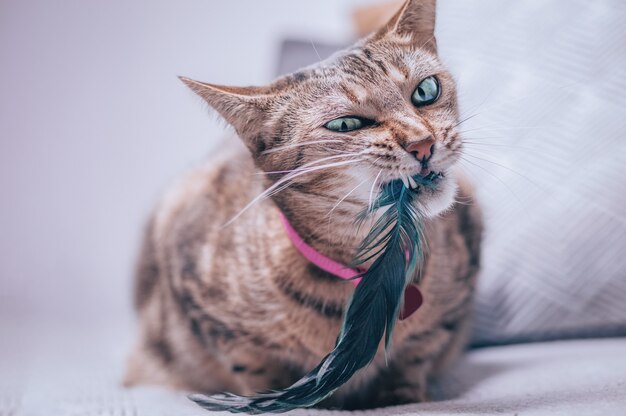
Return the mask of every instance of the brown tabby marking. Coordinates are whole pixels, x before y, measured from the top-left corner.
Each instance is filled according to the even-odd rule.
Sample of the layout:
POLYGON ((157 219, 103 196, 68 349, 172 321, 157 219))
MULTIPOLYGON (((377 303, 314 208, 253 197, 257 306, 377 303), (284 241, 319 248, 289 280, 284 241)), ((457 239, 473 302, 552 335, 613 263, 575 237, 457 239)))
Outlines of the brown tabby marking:
POLYGON ((438 60, 434 36, 435 0, 408 0, 384 28, 326 61, 281 78, 266 87, 224 87, 183 79, 233 126, 248 151, 232 142, 217 156, 188 175, 162 200, 147 228, 136 279, 136 304, 140 319, 140 337, 127 369, 127 384, 153 383, 208 393, 227 391, 243 394, 289 386, 332 349, 341 324, 342 312, 354 286, 317 268, 301 256, 288 239, 278 218, 281 210, 304 239, 322 253, 343 263, 350 263, 366 230, 354 230, 355 216, 365 208, 381 183, 419 173, 422 165, 405 148, 408 144, 431 139, 435 144, 429 169, 446 174, 437 190, 423 192, 416 203, 430 216, 425 228, 428 249, 421 287, 425 301, 421 309, 408 319, 397 324, 387 364, 381 351, 370 366, 359 373, 323 404, 350 409, 365 408, 426 400, 427 379, 462 351, 468 328, 468 318, 480 257, 481 218, 476 204, 454 203, 457 191, 463 201, 472 200, 472 190, 455 175, 454 165, 462 151, 454 80, 438 60), (437 101, 425 107, 414 107, 410 98, 418 83, 432 74, 438 78, 442 93, 437 101), (354 115, 376 121, 372 126, 343 134, 323 128, 329 120, 354 115), (229 224, 258 194, 282 184, 289 186, 254 204, 229 224))

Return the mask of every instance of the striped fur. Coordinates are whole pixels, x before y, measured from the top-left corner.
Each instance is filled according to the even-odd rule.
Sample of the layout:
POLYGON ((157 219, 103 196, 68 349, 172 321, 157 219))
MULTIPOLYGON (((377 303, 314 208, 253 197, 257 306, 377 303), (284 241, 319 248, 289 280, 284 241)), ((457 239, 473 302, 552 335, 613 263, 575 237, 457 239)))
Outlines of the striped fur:
POLYGON ((228 392, 248 395, 262 390, 285 388, 315 366, 333 347, 352 285, 327 274, 306 261, 291 245, 278 218, 281 209, 302 237, 320 252, 347 264, 353 260, 365 232, 354 227, 356 216, 376 197, 382 184, 419 172, 420 164, 403 148, 407 143, 430 136, 435 143, 431 169, 446 173, 438 188, 424 191, 415 202, 416 208, 428 215, 425 226, 427 249, 421 284, 425 305, 410 318, 397 324, 387 362, 381 351, 372 362, 322 404, 347 408, 364 408, 424 400, 428 378, 459 352, 465 341, 471 298, 479 265, 480 215, 469 187, 455 175, 454 165, 462 151, 454 81, 437 58, 434 37, 434 1, 409 0, 384 28, 328 60, 279 79, 265 87, 234 88, 183 80, 233 126, 247 151, 233 142, 225 145, 222 152, 183 179, 160 203, 148 225, 136 282, 136 301, 141 327, 139 341, 129 361, 127 384, 152 383, 205 393, 228 392), (409 99, 418 82, 434 74, 443 88, 440 99, 428 107, 416 109, 409 99), (326 122, 345 115, 357 115, 377 121, 374 126, 348 133, 334 133, 322 127, 326 122), (267 189, 278 191, 245 209, 250 202, 267 189))

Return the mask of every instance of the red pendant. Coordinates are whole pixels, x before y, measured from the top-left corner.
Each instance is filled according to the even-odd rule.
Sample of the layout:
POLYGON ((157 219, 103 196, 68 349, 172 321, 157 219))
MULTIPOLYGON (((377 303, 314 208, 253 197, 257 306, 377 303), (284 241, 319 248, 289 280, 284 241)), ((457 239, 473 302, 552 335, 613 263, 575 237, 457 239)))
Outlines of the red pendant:
POLYGON ((406 319, 414 313, 421 306, 423 302, 423 298, 421 292, 417 286, 413 284, 411 284, 406 287, 404 295, 404 302, 403 307, 400 313, 399 319, 402 320, 406 319))

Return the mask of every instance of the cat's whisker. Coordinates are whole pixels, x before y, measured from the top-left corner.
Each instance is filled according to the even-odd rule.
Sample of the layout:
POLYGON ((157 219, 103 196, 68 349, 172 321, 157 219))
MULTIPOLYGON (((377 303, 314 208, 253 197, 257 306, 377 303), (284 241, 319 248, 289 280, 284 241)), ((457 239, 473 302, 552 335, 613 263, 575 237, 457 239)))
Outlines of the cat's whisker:
POLYGON ((458 193, 455 197, 455 200, 464 202, 468 202, 475 201, 475 197, 474 197, 470 195, 463 196, 459 194, 458 193))
POLYGON ((307 173, 311 173, 312 171, 316 171, 333 167, 338 167, 355 163, 363 161, 365 159, 356 159, 358 160, 353 160, 338 162, 313 168, 305 171, 299 172, 296 174, 282 179, 276 183, 281 185, 265 195, 265 198, 273 196, 277 194, 292 185, 292 179, 303 175, 307 173))
POLYGON ((454 203, 467 206, 471 206, 473 203, 473 201, 472 200, 468 200, 464 201, 460 199, 457 197, 454 201, 454 203))
POLYGON ((548 152, 544 149, 539 150, 536 148, 503 142, 497 143, 485 141, 485 140, 496 139, 503 139, 507 140, 511 138, 507 136, 492 136, 470 137, 461 136, 463 145, 469 147, 469 148, 474 147, 473 151, 482 148, 481 150, 487 148, 490 150, 497 150, 495 148, 503 148, 520 149, 537 154, 538 155, 543 156, 547 155, 557 160, 561 160, 563 158, 552 152, 548 152))
POLYGON ((489 139, 506 140, 512 138, 508 136, 486 136, 474 137, 460 136, 462 137, 464 142, 467 141, 477 140, 479 141, 485 139, 489 139))
POLYGON ((315 160, 307 163, 295 169, 288 170, 276 171, 256 172, 261 175, 268 174, 281 174, 297 172, 304 170, 306 170, 311 167, 315 166, 316 164, 330 160, 358 156, 361 154, 359 153, 346 153, 348 154, 334 155, 315 160))
POLYGON ((370 174, 365 180, 361 181, 358 185, 353 188, 343 197, 335 204, 327 214, 327 216, 331 216, 331 215, 336 208, 347 198, 355 191, 365 183, 373 178, 370 174))
MULTIPOLYGON (((490 104, 482 108, 483 111, 488 110, 494 108, 500 108, 507 105, 516 103, 521 102, 525 100, 530 99, 536 100, 541 97, 541 93, 539 96, 533 89, 533 93, 526 94, 521 96, 507 100, 501 101, 490 100, 491 102, 490 104)), ((553 92, 560 91, 566 91, 573 88, 581 88, 582 83, 573 81, 569 84, 563 85, 556 87, 552 87, 553 92)), ((483 105, 491 95, 495 89, 492 89, 485 100, 471 111, 474 111, 483 105)), ((549 95, 544 91, 546 93, 545 97, 550 98, 555 97, 559 96, 554 94, 549 95)))
POLYGON ((319 61, 322 61, 322 58, 321 58, 319 53, 312 39, 310 39, 310 42, 313 49, 319 61))
POLYGON ((480 110, 479 109, 484 111, 485 109, 490 107, 483 108, 483 106, 489 99, 492 95, 496 89, 495 87, 492 87, 489 92, 490 93, 486 94, 482 101, 477 105, 471 108, 468 112, 473 114, 471 116, 467 117, 463 120, 456 124, 454 127, 456 127, 461 124, 481 114, 481 113, 476 110, 480 110))
MULTIPOLYGON (((508 149, 519 149, 530 152, 542 157, 548 156, 556 160, 562 160, 562 157, 553 152, 549 152, 544 149, 539 150, 534 148, 507 143, 503 143, 481 142, 479 137, 468 140, 464 138, 462 139, 463 145, 468 147, 473 151, 485 152, 485 150, 504 152, 508 149)), ((496 137, 485 137, 486 139, 493 138, 498 138, 496 137)))
POLYGON ((291 185, 291 180, 295 178, 311 172, 345 165, 362 161, 362 159, 356 159, 358 160, 353 160, 338 162, 317 167, 305 171, 297 172, 278 181, 252 200, 240 211, 226 223, 222 227, 222 228, 226 227, 232 223, 255 204, 265 199, 275 195, 287 188, 291 185))
POLYGON ((428 44, 432 42, 435 38, 434 34, 428 38, 424 41, 422 43, 419 47, 419 49, 423 48, 428 44))
POLYGON ((465 130, 458 131, 458 133, 463 134, 471 132, 488 132, 495 131, 493 132, 506 131, 532 130, 544 129, 544 126, 521 126, 517 127, 511 127, 489 128, 476 128, 465 130))
MULTIPOLYGON (((482 170, 500 182, 508 191, 518 202, 520 206, 524 207, 524 205, 521 200, 516 193, 515 194, 509 185, 505 183, 502 179, 485 168, 467 159, 466 159, 462 156, 460 156, 460 161, 468 163, 482 170)), ((471 170, 467 171, 471 173, 471 170)), ((477 183, 480 182, 479 180, 477 183)))
POLYGON ((371 209, 373 201, 373 196, 374 192, 377 182, 381 175, 383 171, 383 169, 380 169, 374 181, 370 190, 369 197, 368 205, 368 209, 371 209))
POLYGON ((336 208, 343 202, 355 191, 364 184, 368 181, 372 179, 372 175, 371 175, 366 178, 366 179, 362 181, 357 185, 353 188, 334 205, 325 216, 328 218, 328 222, 327 226, 329 230, 330 229, 332 220, 332 215, 336 208))
POLYGON ((500 145, 489 143, 464 143, 463 144, 466 154, 475 154, 481 156, 500 158, 504 155, 508 155, 512 151, 516 149, 521 149, 525 153, 530 153, 537 157, 559 159, 555 154, 541 150, 529 148, 523 146, 507 145, 500 145))
MULTIPOLYGON (((504 130, 508 129, 512 130, 528 128, 545 128, 546 126, 537 125, 535 124, 527 126, 519 125, 521 126, 513 126, 507 125, 503 127, 502 123, 498 122, 493 122, 489 123, 481 123, 480 127, 473 128, 468 130, 459 130, 458 133, 464 133, 469 131, 480 130, 504 130)), ((461 123, 468 121, 474 117, 482 114, 480 113, 474 113, 461 121, 461 123)), ((456 128, 460 123, 458 124, 452 124, 448 127, 456 128)))
POLYGON ((279 185, 286 182, 290 181, 295 178, 303 175, 304 174, 328 168, 332 167, 343 166, 344 164, 348 164, 362 161, 365 159, 353 159, 345 161, 340 161, 318 166, 312 166, 305 169, 299 169, 295 170, 289 174, 277 181, 274 185, 279 185))
POLYGON ((481 114, 479 113, 475 113, 469 116, 468 116, 455 124, 454 124, 450 127, 455 128, 481 114))
POLYGON ((330 140, 327 139, 323 140, 317 140, 304 142, 285 145, 263 151, 261 154, 265 155, 274 153, 285 150, 292 149, 305 146, 316 144, 321 144, 336 143, 340 144, 345 142, 338 140, 330 140))
POLYGON ((513 173, 517 175, 531 183, 541 189, 544 189, 540 185, 531 179, 527 176, 507 166, 491 160, 489 159, 479 157, 466 152, 465 155, 483 161, 490 163, 508 170, 513 173))
POLYGON ((343 166, 363 161, 365 159, 361 158, 360 159, 356 159, 332 163, 320 166, 316 166, 306 170, 294 172, 282 178, 252 200, 232 218, 221 227, 224 228, 230 225, 249 209, 257 203, 271 196, 272 196, 285 189, 290 185, 290 181, 305 174, 325 169, 343 166))

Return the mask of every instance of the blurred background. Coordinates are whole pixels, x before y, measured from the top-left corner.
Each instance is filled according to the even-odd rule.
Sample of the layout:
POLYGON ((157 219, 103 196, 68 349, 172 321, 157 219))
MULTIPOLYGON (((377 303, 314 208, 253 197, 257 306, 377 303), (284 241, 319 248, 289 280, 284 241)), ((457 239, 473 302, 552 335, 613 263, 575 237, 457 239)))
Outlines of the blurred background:
MULTIPOLYGON (((133 318, 131 303, 132 271, 144 222, 167 184, 212 153, 226 132, 222 123, 207 115, 206 107, 175 77, 180 74, 208 82, 237 85, 264 84, 280 73, 314 61, 355 40, 354 8, 374 3, 370 0, 261 0, 163 2, 3 0, 0 4, 0 279, 0 361, 3 369, 22 367, 56 346, 59 358, 94 350, 94 356, 107 357, 115 379, 132 340, 133 318)), ((440 0, 437 29, 440 54, 458 80, 468 150, 461 167, 478 188, 487 221, 483 274, 478 294, 473 342, 475 346, 559 338, 626 335, 626 140, 624 136, 626 101, 626 3, 622 1, 525 0, 520 2, 440 0)), ((17 400, 7 393, 4 401, 17 400)))
POLYGON ((234 1, 130 2, 60 1, 2 1, 0 12, 0 193, 3 201, 0 208, 0 315, 23 319, 84 320, 101 324, 129 314, 131 272, 143 223, 169 181, 204 159, 224 135, 224 126, 210 117, 201 102, 176 78, 179 74, 213 82, 237 85, 269 83, 276 73, 282 41, 291 34, 332 42, 350 41, 353 31, 350 19, 351 8, 360 1, 234 1))

